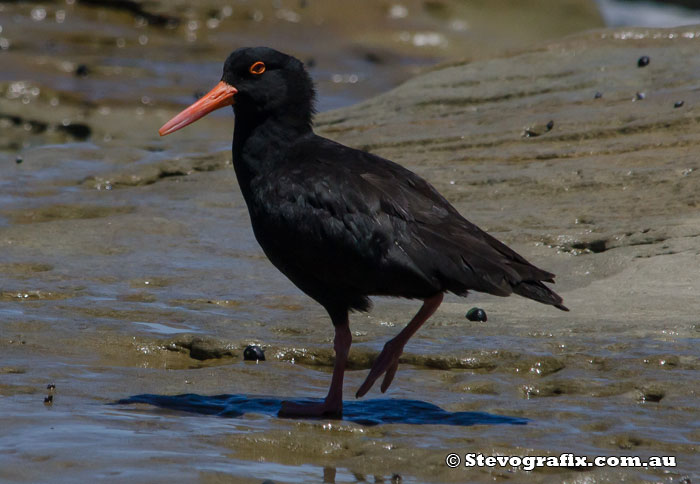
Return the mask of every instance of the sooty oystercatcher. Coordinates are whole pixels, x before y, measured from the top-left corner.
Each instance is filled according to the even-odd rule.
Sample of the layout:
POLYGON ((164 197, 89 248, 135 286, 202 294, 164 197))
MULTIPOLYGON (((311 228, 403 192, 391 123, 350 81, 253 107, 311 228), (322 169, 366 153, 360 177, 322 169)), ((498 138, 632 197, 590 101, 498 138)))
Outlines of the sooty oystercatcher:
POLYGON ((284 403, 280 415, 340 415, 342 411, 342 382, 351 341, 348 311, 368 311, 371 305, 369 296, 392 296, 424 300, 421 309, 398 335, 386 343, 355 397, 363 396, 383 373, 382 393, 392 384, 405 343, 439 307, 446 291, 465 297, 470 289, 505 297, 513 293, 566 310, 561 298, 542 283, 553 282, 555 275, 534 266, 524 258, 461 216, 456 209, 425 180, 399 165, 381 157, 336 143, 313 133, 314 86, 302 62, 293 57, 266 47, 236 49, 225 61, 222 79, 210 92, 164 125, 158 132, 163 136, 185 127, 213 110, 232 104, 235 117, 233 140, 233 165, 248 209, 255 237, 271 262, 293 283, 327 310, 335 329, 335 363, 329 393, 323 402, 314 404, 284 403))

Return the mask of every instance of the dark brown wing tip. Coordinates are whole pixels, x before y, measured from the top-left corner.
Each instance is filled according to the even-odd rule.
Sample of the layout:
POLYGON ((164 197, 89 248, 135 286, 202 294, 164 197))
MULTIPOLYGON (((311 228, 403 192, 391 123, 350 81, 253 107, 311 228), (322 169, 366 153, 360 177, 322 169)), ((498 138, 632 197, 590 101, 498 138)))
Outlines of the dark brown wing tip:
POLYGON ((556 304, 555 307, 563 311, 569 312, 571 310, 565 306, 561 304, 556 304))

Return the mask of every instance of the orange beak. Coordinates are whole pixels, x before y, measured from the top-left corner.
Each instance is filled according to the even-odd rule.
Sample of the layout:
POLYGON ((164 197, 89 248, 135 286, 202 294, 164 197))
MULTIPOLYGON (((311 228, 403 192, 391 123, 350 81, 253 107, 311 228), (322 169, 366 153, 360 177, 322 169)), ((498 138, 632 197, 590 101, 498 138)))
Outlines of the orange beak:
POLYGON ((234 104, 234 97, 238 90, 234 87, 221 80, 213 89, 196 102, 174 117, 159 129, 159 135, 164 136, 180 129, 196 121, 207 114, 217 109, 234 104))

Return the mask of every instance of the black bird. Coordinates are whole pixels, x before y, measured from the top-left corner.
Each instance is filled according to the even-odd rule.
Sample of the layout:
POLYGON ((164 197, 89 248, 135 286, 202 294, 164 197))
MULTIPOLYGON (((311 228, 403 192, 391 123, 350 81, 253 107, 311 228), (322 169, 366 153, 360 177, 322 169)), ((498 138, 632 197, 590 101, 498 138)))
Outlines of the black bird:
POLYGON ((470 289, 505 297, 513 293, 566 310, 561 298, 542 283, 553 282, 555 275, 534 266, 512 250, 461 216, 456 209, 425 180, 396 163, 316 135, 312 129, 315 93, 312 81, 300 60, 267 47, 237 49, 226 59, 222 79, 210 92, 164 125, 159 132, 161 136, 182 128, 218 108, 233 105, 235 124, 233 139, 233 164, 257 240, 270 261, 300 289, 325 308, 335 328, 334 346, 336 357, 330 389, 325 401, 315 404, 284 403, 281 415, 340 415, 342 411, 342 382, 351 341, 348 312, 370 310, 370 296, 392 296, 424 300, 422 308, 398 335, 387 342, 355 397, 363 396, 383 373, 382 393, 391 385, 405 344, 441 304, 445 291, 465 297, 470 289))

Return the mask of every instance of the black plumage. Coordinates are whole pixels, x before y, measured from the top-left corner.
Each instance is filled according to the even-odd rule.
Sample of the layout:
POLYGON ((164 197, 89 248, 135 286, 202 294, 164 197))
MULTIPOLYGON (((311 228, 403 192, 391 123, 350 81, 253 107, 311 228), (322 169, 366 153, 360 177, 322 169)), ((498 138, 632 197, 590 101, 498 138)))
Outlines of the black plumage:
POLYGON ((535 267, 509 248, 465 219, 425 180, 397 164, 374 155, 350 148, 309 133, 284 150, 287 155, 281 163, 248 179, 239 177, 239 183, 251 186, 245 193, 256 237, 271 261, 296 284, 325 307, 338 305, 345 309, 368 310, 370 295, 395 296, 422 299, 447 290, 461 296, 471 289, 504 297, 514 292, 557 306, 561 305, 561 299, 538 282, 553 280, 554 275, 535 267))
POLYGON ((238 181, 247 204, 255 236, 270 261, 297 286, 327 309, 336 328, 336 366, 330 392, 323 404, 308 406, 289 404, 284 411, 296 414, 339 413, 342 406, 342 375, 350 344, 347 311, 367 311, 371 307, 369 296, 393 296, 425 300, 424 306, 408 327, 386 345, 358 394, 362 396, 382 373, 386 374, 381 390, 385 390, 393 378, 403 346, 440 303, 446 291, 465 297, 470 289, 505 297, 513 293, 566 310, 561 298, 544 284, 554 280, 554 274, 540 269, 460 215, 456 209, 425 180, 401 166, 383 158, 335 142, 312 133, 314 89, 302 62, 274 50, 261 47, 236 50, 225 62, 223 80, 211 92, 160 129, 165 135, 190 123, 214 109, 233 103, 236 118, 233 145, 233 159, 238 181))

